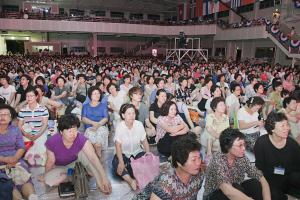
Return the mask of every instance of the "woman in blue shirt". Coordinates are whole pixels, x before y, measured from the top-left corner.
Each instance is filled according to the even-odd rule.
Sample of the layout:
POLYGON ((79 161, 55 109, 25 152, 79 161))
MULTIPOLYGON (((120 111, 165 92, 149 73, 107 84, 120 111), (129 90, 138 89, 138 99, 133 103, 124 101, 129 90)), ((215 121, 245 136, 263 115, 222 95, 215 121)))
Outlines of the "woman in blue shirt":
POLYGON ((103 150, 107 148, 108 138, 108 134, 109 134, 107 126, 106 128, 106 124, 108 121, 108 108, 107 104, 100 103, 100 99, 101 93, 98 87, 94 86, 92 86, 88 91, 88 97, 92 100, 88 103, 83 105, 82 112, 82 122, 84 123, 85 127, 85 136, 90 140, 94 147, 96 152, 99 157, 101 156, 101 150, 103 150))

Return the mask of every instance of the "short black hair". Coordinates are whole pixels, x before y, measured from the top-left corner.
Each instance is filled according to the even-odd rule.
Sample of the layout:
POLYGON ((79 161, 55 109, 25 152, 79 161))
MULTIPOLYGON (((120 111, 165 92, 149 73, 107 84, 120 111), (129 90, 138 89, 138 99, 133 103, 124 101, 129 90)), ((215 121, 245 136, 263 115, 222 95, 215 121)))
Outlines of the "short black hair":
POLYGON ((177 110, 176 114, 178 114, 178 109, 176 103, 172 101, 167 101, 162 105, 161 109, 160 113, 161 111, 161 116, 168 116, 169 112, 171 106, 174 105, 176 106, 176 110, 177 110))
POLYGON ((181 87, 181 83, 185 80, 187 80, 187 78, 182 76, 178 78, 178 82, 181 87))
POLYGON ((165 83, 165 80, 161 77, 157 77, 159 78, 155 78, 154 82, 157 86, 158 85, 160 81, 164 81, 165 83))
POLYGON ((280 80, 274 81, 273 79, 272 86, 272 87, 274 91, 277 87, 282 86, 282 82, 280 80))
POLYGON ((61 79, 65 82, 63 83, 66 83, 66 81, 64 77, 63 76, 59 76, 55 79, 57 80, 55 81, 57 85, 59 79, 61 79))
POLYGON ((38 87, 42 92, 43 93, 45 93, 45 89, 44 86, 40 85, 35 85, 34 87, 35 91, 38 87))
POLYGON ((7 109, 9 110, 11 117, 12 120, 16 118, 17 117, 17 113, 14 108, 9 105, 5 104, 0 104, 0 110, 7 109))
POLYGON ((250 97, 246 102, 246 103, 248 107, 252 107, 256 105, 260 105, 263 106, 265 102, 262 98, 258 96, 253 96, 255 97, 250 97))
POLYGON ((287 121, 287 118, 285 114, 283 113, 277 112, 279 113, 273 112, 271 112, 267 117, 266 121, 265 122, 265 128, 268 133, 268 134, 272 135, 273 133, 274 128, 275 130, 275 125, 277 122, 281 122, 285 120, 287 121))
POLYGON ((47 82, 45 80, 42 76, 38 76, 35 80, 35 84, 37 84, 37 83, 40 79, 43 83, 43 85, 47 82))
MULTIPOLYGON (((87 93, 90 100, 91 100, 91 98, 93 91, 98 90, 100 93, 101 96, 101 92, 99 88, 100 87, 94 86, 93 86, 88 89, 88 93, 87 93)), ((99 100, 100 102, 100 99, 99 100)))
POLYGON ((125 114, 125 113, 129 108, 133 108, 135 112, 137 118, 138 113, 137 110, 134 105, 129 103, 126 103, 124 104, 120 107, 119 114, 122 120, 124 120, 123 116, 121 115, 124 114, 125 114))
POLYGON ((260 82, 256 83, 253 87, 254 91, 257 92, 259 87, 262 86, 264 87, 265 86, 261 83, 260 82))
POLYGON ((245 139, 245 135, 238 130, 239 129, 228 128, 222 131, 219 139, 220 143, 221 151, 226 154, 227 153, 228 153, 231 148, 232 148, 233 144, 236 139, 240 139, 244 140, 245 139))
POLYGON ((216 97, 214 98, 213 98, 210 104, 210 106, 214 113, 216 111, 214 110, 218 107, 217 106, 220 102, 224 102, 225 104, 225 99, 222 97, 216 97))
POLYGON ((28 93, 32 92, 36 95, 34 96, 38 96, 38 92, 36 91, 34 87, 30 87, 32 88, 28 88, 25 92, 25 95, 28 93))
POLYGON ((84 78, 85 81, 86 79, 86 75, 84 74, 78 74, 76 77, 76 78, 78 81, 80 77, 84 78))
POLYGON ((296 97, 292 96, 291 96, 284 98, 283 103, 283 108, 286 108, 288 104, 291 104, 289 103, 293 100, 297 101, 296 97))
POLYGON ((171 148, 172 164, 173 167, 176 168, 178 167, 178 164, 184 165, 187 162, 190 152, 196 151, 200 151, 201 145, 197 140, 196 137, 196 135, 192 133, 188 133, 190 134, 183 135, 178 137, 172 144, 171 148))
POLYGON ((218 87, 220 90, 220 87, 216 85, 212 85, 211 89, 210 90, 211 95, 213 95, 213 94, 216 90, 218 87))
POLYGON ((27 74, 23 74, 20 78, 20 79, 25 78, 29 81, 29 83, 30 85, 32 80, 31 77, 27 74))
POLYGON ((64 130, 76 127, 79 128, 80 126, 80 122, 77 116, 73 114, 68 114, 61 116, 58 120, 58 125, 57 127, 60 132, 62 132, 64 130))
POLYGON ((117 85, 111 82, 107 85, 106 89, 108 93, 110 93, 109 90, 110 87, 113 86, 115 87, 118 92, 119 90, 119 89, 117 85))
POLYGON ((240 87, 240 84, 236 83, 238 82, 233 81, 230 86, 230 92, 233 93, 235 91, 236 87, 240 87))
POLYGON ((0 77, 0 79, 6 79, 6 80, 9 85, 10 81, 10 77, 8 75, 4 74, 3 73, 0 77))

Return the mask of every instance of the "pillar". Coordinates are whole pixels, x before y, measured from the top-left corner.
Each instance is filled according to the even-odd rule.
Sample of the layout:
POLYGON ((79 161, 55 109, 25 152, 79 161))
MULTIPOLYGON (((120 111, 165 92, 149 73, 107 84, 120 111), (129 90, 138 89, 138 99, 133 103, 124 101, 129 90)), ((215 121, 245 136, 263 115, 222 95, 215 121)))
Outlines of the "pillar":
POLYGON ((98 55, 97 48, 98 47, 97 40, 97 33, 92 33, 92 36, 90 42, 91 54, 94 58, 95 57, 98 55))

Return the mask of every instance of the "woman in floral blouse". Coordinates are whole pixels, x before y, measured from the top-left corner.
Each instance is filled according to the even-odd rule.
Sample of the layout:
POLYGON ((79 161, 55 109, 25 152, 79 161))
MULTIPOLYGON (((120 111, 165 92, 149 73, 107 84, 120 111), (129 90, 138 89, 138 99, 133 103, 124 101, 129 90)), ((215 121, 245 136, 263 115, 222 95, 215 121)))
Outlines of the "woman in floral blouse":
POLYGON ((172 148, 172 165, 174 168, 162 173, 158 176, 144 188, 142 192, 137 195, 132 199, 137 200, 142 200, 146 199, 157 200, 196 200, 198 192, 202 186, 203 178, 203 173, 201 173, 201 161, 200 154, 199 150, 201 147, 194 134, 189 134, 179 138, 173 143, 172 148))
POLYGON ((221 151, 214 154, 206 171, 205 190, 203 200, 225 200, 230 199, 249 200, 253 199, 258 200, 271 200, 270 190, 269 185, 261 172, 255 166, 251 164, 249 160, 245 155, 245 136, 237 129, 226 128, 221 134, 219 141, 220 140, 221 151), (251 179, 245 180, 245 173, 251 179))

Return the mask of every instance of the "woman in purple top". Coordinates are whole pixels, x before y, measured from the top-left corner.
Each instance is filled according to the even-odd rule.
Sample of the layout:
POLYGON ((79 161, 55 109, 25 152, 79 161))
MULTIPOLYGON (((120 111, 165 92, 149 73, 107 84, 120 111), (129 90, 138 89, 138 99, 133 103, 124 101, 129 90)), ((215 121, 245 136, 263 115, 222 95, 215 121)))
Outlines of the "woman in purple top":
MULTIPOLYGON (((106 175, 103 167, 98 158, 90 141, 83 135, 78 133, 78 128, 80 125, 79 119, 74 115, 70 114, 68 115, 64 115, 59 119, 58 124, 58 129, 60 133, 58 133, 49 138, 46 143, 47 153, 47 159, 45 169, 45 173, 44 177, 41 177, 41 180, 45 180, 46 184, 50 185, 49 182, 53 182, 53 177, 59 177, 63 174, 67 173, 68 168, 74 168, 76 161, 80 161, 87 170, 89 174, 95 176, 97 184, 101 191, 107 194, 111 193, 111 185, 106 175)), ((58 184, 65 180, 61 180, 58 184)))
MULTIPOLYGON (((22 158, 25 152, 25 147, 22 134, 19 129, 15 126, 11 125, 12 121, 17 115, 14 109, 8 105, 0 105, 0 165, 4 165, 13 166, 17 163, 20 163, 25 170, 29 171, 28 166, 22 158)), ((27 182, 21 185, 16 185, 16 188, 14 190, 14 195, 17 199, 21 199, 25 198, 26 199, 35 197, 35 191, 30 178, 27 182), (20 194, 19 189, 21 192, 20 194)), ((8 178, 4 170, 0 170, 0 178, 8 178)))

